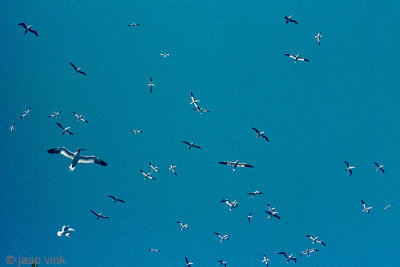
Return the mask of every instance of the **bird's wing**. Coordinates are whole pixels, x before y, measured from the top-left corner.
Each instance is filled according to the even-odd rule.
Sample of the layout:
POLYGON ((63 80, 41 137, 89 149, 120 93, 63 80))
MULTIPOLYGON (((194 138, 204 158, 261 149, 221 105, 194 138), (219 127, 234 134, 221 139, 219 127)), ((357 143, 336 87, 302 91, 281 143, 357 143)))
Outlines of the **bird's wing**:
POLYGON ((190 143, 186 141, 182 141, 182 143, 184 143, 188 145, 192 145, 190 143))
POLYGON ((381 169, 382 173, 385 173, 384 169, 381 169))
POLYGON ((376 162, 373 163, 379 168, 380 165, 376 162))
POLYGON ((109 219, 109 217, 102 215, 100 215, 100 217, 105 219, 109 219))
POLYGON ((150 77, 150 82, 152 82, 152 77, 150 77))
POLYGON ((352 170, 351 169, 349 171, 351 177, 352 173, 352 170))
POLYGON ((280 220, 281 219, 279 215, 275 214, 272 216, 274 216, 278 219, 280 220))
POLYGON ((224 237, 222 235, 216 232, 214 232, 214 234, 219 236, 220 237, 224 237))
POLYGON ((259 130, 255 128, 251 128, 258 134, 259 134, 259 130))
POLYGON ((107 163, 105 162, 101 159, 95 156, 81 156, 78 162, 79 163, 94 163, 99 164, 103 166, 107 166, 107 163))
POLYGON ((248 167, 253 168, 255 167, 251 165, 246 163, 238 163, 237 167, 248 167))
POLYGON ((77 67, 71 62, 69 62, 72 67, 76 70, 77 70, 77 67))
POLYGON ((285 253, 287 252, 280 252, 277 254, 282 254, 283 256, 287 258, 289 256, 285 253))
POLYGON ((263 138, 268 142, 269 142, 269 139, 266 137, 268 136, 265 136, 264 134, 260 136, 263 138))
POLYGON ((86 76, 88 75, 84 72, 80 70, 78 72, 86 76))
POLYGON ((296 25, 297 24, 299 23, 297 21, 292 19, 292 23, 293 21, 296 25))
POLYGON ((197 145, 193 144, 192 146, 196 148, 201 149, 201 147, 197 145))
POLYGON ((19 25, 26 29, 26 27, 25 23, 20 23, 17 25, 19 25))
POLYGON ((349 162, 345 161, 344 162, 347 166, 348 168, 349 166, 349 162))
POLYGON ((186 256, 185 259, 186 263, 188 263, 188 260, 186 256))
POLYGON ((127 203, 125 201, 121 199, 117 199, 117 201, 124 203, 127 203))
POLYGON ((311 62, 309 60, 305 58, 300 58, 299 56, 298 60, 301 61, 311 62))
POLYGON ((47 152, 51 154, 60 154, 68 158, 73 159, 74 155, 73 153, 68 150, 64 147, 58 147, 56 148, 48 149, 47 152))
POLYGON ((94 215, 98 216, 98 214, 92 210, 90 210, 94 215))
POLYGON ((361 201, 364 206, 366 206, 366 204, 362 199, 361 201))
POLYGON ((57 122, 56 124, 62 129, 64 130, 65 129, 61 124, 57 122))
POLYGON ((326 246, 326 244, 324 242, 320 241, 318 242, 324 246, 326 246))
POLYGON ((38 37, 38 34, 36 30, 29 29, 29 31, 33 33, 38 37))
POLYGON ((115 200, 116 200, 116 197, 109 195, 107 196, 111 198, 115 200))
POLYGON ((228 161, 222 161, 224 162, 219 162, 217 163, 230 166, 234 163, 228 161))

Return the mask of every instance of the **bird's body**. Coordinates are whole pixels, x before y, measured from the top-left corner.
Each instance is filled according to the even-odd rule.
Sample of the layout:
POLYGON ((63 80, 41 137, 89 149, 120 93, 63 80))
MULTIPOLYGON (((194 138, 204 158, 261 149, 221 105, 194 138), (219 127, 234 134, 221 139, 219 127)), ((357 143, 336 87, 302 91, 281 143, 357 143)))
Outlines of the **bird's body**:
POLYGON ((69 135, 74 135, 69 129, 71 128, 69 127, 64 127, 59 123, 58 122, 56 123, 63 131, 61 135, 64 135, 65 133, 69 135))
POLYGON ((103 213, 97 213, 92 210, 90 210, 96 217, 97 215, 97 220, 101 219, 100 218, 104 219, 108 219, 110 218, 101 214, 103 213))
POLYGON ((384 168, 383 170, 384 165, 380 165, 379 163, 375 162, 374 163, 376 166, 377 167, 376 172, 381 171, 383 175, 385 173, 384 168))
POLYGON ((292 15, 288 16, 286 16, 284 17, 286 21, 286 24, 290 23, 289 22, 293 23, 298 24, 298 22, 292 18, 292 15))
POLYGON ((220 242, 221 244, 224 240, 228 240, 229 238, 229 236, 227 235, 223 235, 216 232, 214 234, 220 237, 220 242))
POLYGON ((346 168, 345 171, 349 171, 350 177, 352 174, 352 169, 356 168, 354 166, 350 166, 349 162, 345 161, 343 162, 346 164, 346 168))
POLYGON ((169 168, 169 170, 173 172, 176 177, 177 175, 177 174, 175 170, 176 166, 175 167, 172 163, 169 168))
POLYGON ((37 31, 32 29, 32 25, 26 26, 26 24, 24 23, 19 23, 18 25, 23 27, 25 30, 24 34, 29 33, 27 32, 32 32, 34 34, 38 37, 38 35, 37 31))
POLYGON ((57 118, 59 114, 63 112, 64 111, 57 111, 59 112, 54 112, 48 116, 48 118, 52 118, 53 117, 57 118))
POLYGON ((322 33, 320 32, 313 38, 317 39, 318 44, 320 47, 320 38, 324 37, 320 34, 322 33))
POLYGON ((306 235, 306 237, 308 237, 312 240, 312 244, 318 243, 324 245, 322 246, 326 246, 326 244, 322 241, 318 238, 320 237, 314 237, 310 235, 306 235))
POLYGON ((57 232, 57 235, 60 237, 64 235, 68 237, 70 237, 71 233, 75 231, 75 229, 71 228, 68 226, 64 225, 62 228, 62 230, 57 232))
POLYGON ((82 156, 81 157, 80 152, 86 149, 78 148, 74 153, 69 151, 64 147, 59 147, 55 148, 46 150, 51 154, 60 154, 66 157, 71 159, 72 161, 71 165, 69 167, 70 171, 73 171, 78 163, 95 163, 103 166, 107 166, 107 163, 105 162, 101 159, 95 156, 82 156))
POLYGON ((263 194, 263 193, 257 190, 256 191, 248 193, 247 194, 247 195, 251 195, 252 199, 253 197, 254 199, 255 195, 262 194, 263 194))
POLYGON ((179 225, 180 223, 181 229, 179 230, 183 231, 181 230, 188 229, 188 224, 183 224, 182 222, 178 221, 177 222, 179 225))
POLYGON ((89 122, 84 118, 83 119, 83 115, 84 114, 80 115, 79 114, 75 112, 71 112, 77 117, 77 121, 81 121, 87 123, 89 122))
POLYGON ((79 68, 75 66, 72 62, 69 62, 71 66, 72 66, 75 71, 75 75, 78 73, 80 73, 86 76, 88 75, 84 72, 82 70, 81 72, 81 67, 79 67, 79 68))
POLYGON ((363 207, 362 213, 363 212, 370 213, 370 211, 368 211, 374 207, 368 207, 364 201, 362 200, 361 200, 363 207))
POLYGON ((294 63, 298 63, 296 62, 299 61, 309 62, 311 61, 307 59, 299 56, 300 54, 295 55, 291 54, 284 54, 284 55, 289 57, 293 59, 294 59, 294 63))
POLYGON ((260 131, 257 129, 253 127, 252 129, 257 133, 256 138, 262 137, 263 138, 268 142, 269 142, 269 138, 268 140, 267 136, 264 135, 264 131, 260 131))
POLYGON ((201 150, 201 147, 195 144, 193 143, 195 142, 191 142, 183 141, 181 142, 189 146, 189 150, 193 147, 197 148, 201 150))
POLYGON ((217 163, 224 165, 231 166, 233 167, 233 171, 235 171, 237 167, 244 167, 253 168, 255 167, 251 165, 246 163, 239 163, 239 160, 234 161, 236 162, 225 161, 219 162, 217 163))
POLYGON ((114 203, 116 203, 118 201, 122 203, 126 203, 124 200, 120 199, 117 197, 110 195, 107 196, 113 199, 114 199, 114 203))
POLYGON ((31 109, 31 107, 30 107, 25 111, 24 112, 20 117, 20 119, 24 118, 24 117, 28 116, 31 109))
POLYGON ((296 264, 296 257, 293 256, 293 254, 289 255, 285 252, 281 252, 277 253, 282 255, 287 259, 286 263, 289 263, 290 260, 293 260, 296 264))

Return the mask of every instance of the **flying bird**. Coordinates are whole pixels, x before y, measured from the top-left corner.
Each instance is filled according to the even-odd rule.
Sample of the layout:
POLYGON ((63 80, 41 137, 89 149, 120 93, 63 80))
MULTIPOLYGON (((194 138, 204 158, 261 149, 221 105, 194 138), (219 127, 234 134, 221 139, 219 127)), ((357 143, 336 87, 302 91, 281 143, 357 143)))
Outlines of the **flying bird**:
POLYGON ((74 135, 70 130, 69 132, 70 127, 68 127, 64 128, 61 124, 57 122, 56 124, 60 127, 63 131, 61 135, 64 135, 65 133, 69 135, 74 135))
POLYGON ((181 231, 185 229, 188 229, 188 224, 183 224, 182 222, 178 221, 176 223, 180 224, 181 228, 181 231))
POLYGON ((247 217, 248 219, 249 224, 250 223, 252 218, 253 218, 252 213, 253 212, 250 212, 247 217))
POLYGON ((138 26, 141 25, 134 22, 133 22, 127 26, 138 26))
POLYGON ((307 257, 310 257, 310 253, 317 251, 319 251, 318 249, 314 248, 310 249, 308 248, 307 250, 303 251, 302 252, 300 255, 300 256, 305 255, 307 255, 307 257))
POLYGON ((246 163, 239 163, 238 159, 237 161, 233 162, 227 161, 217 162, 220 164, 229 166, 233 166, 233 171, 235 171, 237 167, 244 167, 253 168, 255 167, 251 165, 246 163))
POLYGON ((383 209, 385 211, 393 205, 393 203, 392 203, 388 205, 383 209))
POLYGON ((277 254, 280 254, 284 256, 287 260, 286 263, 289 263, 290 260, 293 260, 296 264, 296 257, 293 257, 293 254, 289 255, 288 256, 286 252, 280 252, 277 254))
POLYGON ((381 171, 383 175, 384 173, 385 172, 383 168, 385 166, 383 165, 378 164, 380 163, 375 162, 374 163, 377 167, 376 172, 381 171))
POLYGON ((247 195, 251 195, 253 199, 255 196, 255 195, 262 194, 263 194, 263 193, 257 190, 256 191, 248 193, 247 194, 247 195))
POLYGON ((151 252, 160 252, 160 250, 158 249, 152 249, 152 248, 148 250, 151 252))
POLYGON ((175 170, 176 166, 175 166, 171 164, 169 168, 169 170, 171 170, 173 172, 176 177, 177 175, 177 174, 175 170))
POLYGON ((287 16, 284 17, 286 21, 286 25, 287 24, 290 22, 297 24, 298 24, 296 20, 292 19, 292 15, 291 14, 288 18, 287 16))
POLYGON ((48 149, 47 152, 51 154, 60 154, 72 160, 72 162, 68 170, 73 171, 78 163, 94 163, 98 164, 102 166, 107 166, 107 163, 105 162, 101 159, 95 156, 81 156, 80 153, 83 150, 87 150, 82 148, 78 148, 75 153, 71 152, 64 147, 55 147, 57 148, 48 149))
POLYGON ((144 175, 144 179, 148 179, 155 180, 157 179, 151 176, 151 172, 149 173, 147 173, 142 170, 139 171, 144 175))
POLYGON ((351 177, 352 173, 352 169, 356 168, 354 166, 350 166, 349 162, 345 161, 343 162, 345 163, 347 167, 346 167, 345 171, 349 171, 351 177))
POLYGON ((97 220, 99 220, 101 218, 105 219, 109 219, 110 218, 101 214, 103 213, 97 213, 92 210, 90 210, 96 217, 97 215, 97 220))
POLYGON ((196 108, 193 108, 193 110, 199 112, 200 114, 205 113, 211 112, 211 111, 204 108, 200 107, 199 106, 195 104, 196 108))
POLYGON ((160 55, 165 58, 171 55, 168 53, 161 53, 160 55))
POLYGON ((261 132, 257 129, 256 128, 252 128, 257 134, 256 138, 262 137, 263 138, 268 142, 269 142, 269 138, 268 140, 267 136, 264 135, 264 131, 261 131, 261 132))
POLYGON ((142 133, 142 131, 137 129, 132 129, 131 132, 135 133, 133 134, 142 133))
POLYGON ((196 107, 196 104, 200 102, 200 100, 196 100, 194 97, 193 93, 191 91, 191 100, 190 104, 194 104, 196 107))
POLYGON ((322 241, 318 238, 320 237, 315 237, 308 235, 305 236, 308 237, 313 241, 312 244, 318 243, 324 245, 322 246, 326 246, 326 244, 322 241))
POLYGON ((278 214, 277 210, 276 212, 274 207, 273 209, 270 205, 270 204, 267 203, 268 209, 270 210, 264 212, 267 213, 269 216, 266 218, 269 219, 272 217, 276 217, 274 218, 280 219, 280 216, 276 214, 278 214))
POLYGON ((10 128, 10 134, 15 130, 15 126, 13 123, 10 128))
POLYGON ((214 234, 220 237, 220 242, 221 244, 224 240, 228 240, 229 238, 229 236, 227 235, 223 235, 216 232, 214 232, 214 234))
POLYGON ((320 34, 322 33, 320 32, 313 38, 317 39, 318 44, 320 47, 320 38, 324 37, 320 34))
POLYGON ((182 143, 187 144, 189 146, 189 150, 193 147, 200 149, 201 149, 201 147, 195 144, 193 143, 195 142, 190 142, 190 143, 186 141, 182 141, 182 143))
POLYGON ((71 228, 68 226, 64 225, 63 227, 62 225, 62 230, 57 232, 57 234, 59 237, 64 235, 68 237, 70 237, 71 233, 75 231, 75 229, 71 228))
POLYGON ((31 29, 32 25, 26 26, 26 24, 24 23, 19 23, 18 25, 22 26, 25 30, 24 34, 29 33, 27 32, 32 32, 34 34, 38 37, 38 35, 37 31, 32 29, 32 27, 31 29))
POLYGON ((369 210, 373 208, 374 207, 367 207, 366 203, 362 200, 361 200, 363 207, 362 213, 363 212, 371 213, 370 212, 369 210))
POLYGON ((58 115, 64 111, 57 111, 59 112, 54 112, 48 116, 48 118, 52 118, 53 117, 57 118, 58 115))
POLYGON ((75 75, 78 73, 80 73, 86 76, 87 76, 87 74, 79 69, 81 69, 81 67, 77 68, 73 63, 69 62, 71 66, 72 66, 75 71, 75 75))
POLYGON ((110 195, 107 196, 113 199, 114 199, 114 203, 116 203, 118 201, 124 203, 126 203, 124 200, 120 199, 117 197, 110 195))
POLYGON ((84 117, 83 119, 83 115, 84 114, 80 115, 75 112, 71 112, 77 117, 77 121, 82 121, 88 123, 88 122, 84 117))
POLYGON ((191 265, 195 264, 193 262, 189 262, 189 261, 186 256, 185 259, 186 263, 185 266, 191 267, 191 265))
POLYGON ((149 161, 150 168, 151 166, 152 171, 157 172, 159 172, 158 167, 156 167, 150 162, 149 161))
POLYGON ((295 55, 291 54, 284 54, 284 55, 289 57, 293 59, 294 59, 294 63, 298 62, 296 61, 302 61, 309 62, 311 61, 307 59, 299 56, 300 54, 295 55))
POLYGON ((221 264, 219 265, 222 266, 222 265, 226 267, 227 263, 228 262, 221 260, 216 261, 221 264))
POLYGON ((150 77, 150 82, 149 80, 148 86, 150 90, 150 94, 152 93, 152 89, 154 85, 155 87, 155 84, 153 84, 152 79, 152 77, 150 77))
POLYGON ((266 255, 264 254, 262 262, 266 264, 268 266, 269 265, 269 261, 271 260, 267 259, 266 255))
POLYGON ((238 207, 238 203, 237 200, 235 200, 232 202, 227 199, 223 198, 220 202, 225 203, 227 204, 227 208, 228 206, 230 211, 234 208, 237 208, 238 207))
POLYGON ((30 107, 25 111, 24 112, 20 117, 20 119, 24 118, 24 117, 28 116, 31 109, 31 107, 30 107))

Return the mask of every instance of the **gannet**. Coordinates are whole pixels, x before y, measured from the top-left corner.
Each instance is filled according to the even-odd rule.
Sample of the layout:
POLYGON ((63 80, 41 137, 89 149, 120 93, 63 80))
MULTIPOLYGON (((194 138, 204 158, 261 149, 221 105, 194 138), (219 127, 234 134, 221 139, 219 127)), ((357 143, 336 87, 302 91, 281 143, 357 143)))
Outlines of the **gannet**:
POLYGON ((31 109, 31 107, 30 107, 25 111, 24 112, 20 117, 20 119, 24 118, 24 117, 28 116, 31 109))
POLYGON ((289 54, 284 54, 284 55, 289 57, 293 59, 294 59, 294 63, 298 62, 296 61, 302 61, 309 62, 311 61, 305 58, 303 58, 299 56, 300 54, 295 55, 289 54))
POLYGON ((201 149, 201 147, 195 144, 193 143, 195 142, 190 142, 190 143, 186 141, 182 141, 182 143, 187 144, 189 146, 189 150, 193 147, 200 149, 201 149))
POLYGON ((267 136, 264 135, 264 131, 261 131, 261 132, 257 129, 256 128, 252 128, 257 134, 256 138, 262 137, 263 138, 268 142, 269 142, 269 138, 268 140, 267 136))
POLYGON ((70 127, 64 127, 59 123, 58 122, 56 123, 63 131, 61 135, 64 135, 65 133, 69 135, 74 135, 70 130, 69 132, 70 127))
POLYGON ((83 119, 83 115, 84 114, 80 115, 79 114, 75 112, 71 112, 77 117, 77 121, 82 121, 88 123, 88 122, 84 117, 83 119))
POLYGON ((376 171, 379 172, 377 171, 381 171, 383 174, 385 172, 383 168, 385 166, 383 165, 378 164, 380 163, 375 162, 374 163, 377 167, 376 171))
POLYGON ((319 47, 320 45, 320 38, 324 37, 320 34, 322 33, 320 32, 313 38, 317 39, 318 43, 319 47))
POLYGON ((72 66, 75 71, 75 75, 78 73, 80 73, 86 76, 87 76, 87 74, 79 69, 81 69, 81 67, 77 68, 73 63, 69 62, 71 66, 72 66))
POLYGON ((214 232, 214 234, 220 237, 220 242, 221 244, 224 240, 228 240, 229 238, 229 236, 227 235, 223 235, 216 232, 214 232))
POLYGON ((286 25, 287 24, 290 22, 297 24, 298 24, 296 20, 292 19, 292 15, 291 14, 288 18, 287 16, 284 17, 286 21, 286 25))
POLYGON ((176 166, 175 167, 172 163, 169 168, 169 170, 170 170, 175 174, 173 175, 177 176, 177 174, 175 170, 176 166))
POLYGON ((92 210, 90 210, 96 217, 97 215, 97 220, 99 220, 101 218, 105 219, 109 219, 110 218, 101 214, 103 213, 97 213, 92 210))
POLYGON ((308 235, 305 236, 308 237, 313 241, 312 244, 317 243, 319 243, 323 245, 324 246, 325 246, 327 245, 318 238, 320 237, 315 237, 308 235))
POLYGON ((75 229, 71 228, 68 226, 64 225, 63 227, 62 225, 62 230, 57 232, 57 234, 59 237, 63 235, 68 236, 66 237, 70 237, 70 236, 73 231, 75 231, 75 229))
POLYGON ((103 166, 107 166, 107 163, 105 162, 101 159, 95 156, 81 156, 80 153, 83 150, 87 150, 82 148, 78 148, 75 153, 71 152, 64 147, 56 147, 58 148, 47 149, 48 153, 53 154, 60 154, 66 157, 71 159, 72 161, 71 165, 69 167, 70 171, 73 171, 78 163, 94 163, 99 164, 103 166))
POLYGON ((286 263, 289 263, 290 260, 294 260, 295 264, 296 262, 296 257, 293 257, 293 254, 289 255, 286 254, 286 252, 280 252, 277 254, 281 254, 287 259, 286 263))
POLYGON ((178 225, 179 223, 181 227, 181 231, 185 229, 188 229, 188 224, 183 224, 182 222, 178 221, 177 220, 178 225))
POLYGON ((354 166, 350 166, 349 163, 350 162, 344 161, 344 163, 345 163, 347 167, 346 167, 345 171, 349 171, 351 177, 352 173, 352 169, 356 168, 354 166))
POLYGON ((233 166, 233 171, 235 171, 237 167, 246 167, 253 168, 255 167, 251 165, 246 163, 239 163, 238 159, 237 161, 233 162, 228 161, 218 162, 220 164, 229 166, 233 166))
POLYGON ((371 213, 370 212, 369 210, 373 208, 374 207, 367 207, 366 203, 362 200, 361 200, 363 207, 362 213, 363 212, 371 213))
POLYGON ((117 197, 110 195, 107 196, 113 199, 114 199, 114 203, 116 203, 118 201, 124 203, 126 203, 124 200, 120 199, 117 197))
POLYGON ((34 33, 38 38, 38 34, 37 31, 32 29, 32 27, 31 29, 32 25, 26 26, 26 24, 24 23, 19 23, 18 25, 22 26, 25 30, 24 34, 28 33, 26 32, 30 32, 34 33))

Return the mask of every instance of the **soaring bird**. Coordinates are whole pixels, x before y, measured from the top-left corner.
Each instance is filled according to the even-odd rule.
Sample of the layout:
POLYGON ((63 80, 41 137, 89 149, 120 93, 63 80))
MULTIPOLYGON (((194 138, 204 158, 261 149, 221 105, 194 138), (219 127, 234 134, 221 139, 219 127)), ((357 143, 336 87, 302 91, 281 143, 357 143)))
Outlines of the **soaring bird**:
POLYGON ((196 100, 194 97, 193 93, 191 91, 191 100, 190 104, 194 104, 196 107, 196 104, 200 102, 200 100, 196 100))
POLYGON ((83 115, 79 115, 79 114, 75 112, 71 112, 77 117, 77 121, 82 121, 88 123, 88 122, 84 117, 83 119, 83 115))
POLYGON ((57 118, 58 115, 64 111, 57 111, 59 112, 54 112, 48 116, 48 118, 52 118, 53 117, 57 118))
POLYGON ((316 243, 323 244, 321 245, 326 246, 326 244, 322 241, 318 238, 320 237, 315 237, 308 235, 305 236, 308 237, 313 241, 312 244, 316 243))
POLYGON ((280 216, 276 214, 278 214, 277 210, 276 212, 274 207, 273 209, 268 203, 267 205, 269 210, 264 212, 267 213, 269 216, 266 218, 269 219, 272 217, 276 217, 274 218, 280 219, 280 216))
POLYGON ((31 29, 32 25, 26 26, 26 24, 24 23, 19 23, 18 25, 22 26, 25 30, 24 34, 28 33, 26 32, 31 32, 37 36, 38 38, 38 34, 37 31, 32 29, 32 27, 31 29))
POLYGON ((15 126, 13 123, 10 128, 10 134, 15 130, 15 126))
POLYGON ((75 229, 71 228, 68 226, 64 225, 62 228, 62 230, 57 232, 57 235, 60 236, 64 235, 68 237, 70 237, 70 236, 73 231, 75 231, 75 229))
POLYGON ((133 134, 142 133, 142 131, 137 129, 132 129, 131 132, 135 133, 133 134))
POLYGON ((228 200, 228 199, 223 198, 220 202, 225 203, 227 204, 227 208, 228 206, 230 211, 234 208, 237 208, 238 207, 238 203, 237 200, 232 201, 234 202, 228 200))
POLYGON ((175 166, 172 164, 170 164, 169 170, 170 170, 175 174, 173 175, 177 176, 177 174, 175 170, 176 166, 175 166))
POLYGON ((59 123, 58 122, 56 123, 63 131, 61 135, 64 135, 65 133, 69 135, 74 135, 70 130, 69 132, 70 127, 64 127, 59 123))
POLYGON ((134 22, 133 22, 127 26, 138 26, 141 25, 134 22))
POLYGON ((246 163, 239 163, 239 161, 237 160, 234 162, 227 161, 217 162, 220 164, 229 166, 233 166, 233 171, 235 171, 237 167, 244 167, 253 168, 255 167, 251 165, 246 163))
POLYGON ((107 163, 105 162, 101 159, 95 156, 81 156, 80 153, 83 150, 87 150, 82 148, 78 148, 75 153, 71 152, 64 147, 55 147, 57 148, 48 149, 47 152, 51 154, 60 154, 72 160, 72 162, 68 170, 73 171, 78 163, 94 163, 99 164, 102 166, 107 166, 107 163))
POLYGON ((252 128, 257 134, 256 138, 262 137, 263 138, 268 142, 269 142, 269 138, 268 140, 267 136, 264 135, 264 131, 261 131, 261 132, 257 129, 256 128, 252 128))
POLYGON ((216 232, 214 232, 214 234, 220 237, 220 242, 221 244, 224 240, 228 240, 229 238, 229 236, 227 235, 223 235, 216 232))
POLYGON ((152 89, 155 85, 154 83, 153 85, 152 78, 151 76, 148 84, 148 86, 150 90, 150 95, 152 93, 152 89))
POLYGON ((314 248, 310 249, 308 248, 307 250, 303 251, 302 252, 300 255, 300 256, 305 255, 307 255, 307 257, 310 257, 310 253, 317 251, 319 251, 318 249, 314 248))
POLYGON ((178 221, 176 223, 180 224, 181 228, 181 231, 185 229, 188 229, 188 224, 183 224, 182 222, 178 221))
POLYGON ((221 264, 220 265, 220 266, 224 265, 222 266, 226 267, 227 263, 228 262, 221 260, 216 261, 221 264))
POLYGON ((289 263, 290 260, 293 260, 296 264, 296 257, 293 257, 293 254, 289 255, 288 256, 286 252, 280 252, 277 254, 281 254, 287 259, 286 263, 289 263))
POLYGON ((268 266, 269 265, 269 261, 271 260, 267 259, 266 255, 264 254, 262 262, 266 264, 268 266))
POLYGON ((354 166, 350 166, 349 162, 345 161, 343 162, 345 163, 347 167, 346 167, 345 171, 349 171, 351 177, 352 173, 352 169, 356 168, 354 166))
POLYGON ((194 264, 194 263, 189 261, 186 256, 185 259, 186 263, 185 266, 192 267, 190 266, 194 264))
POLYGON ((253 218, 252 213, 253 212, 250 212, 247 217, 248 219, 249 224, 250 223, 252 218, 253 218))
POLYGON ((361 200, 363 207, 362 213, 363 212, 370 213, 370 211, 368 211, 374 207, 368 207, 364 201, 362 200, 361 200))
POLYGON ((90 210, 96 217, 97 215, 97 220, 99 220, 101 218, 105 219, 109 219, 110 218, 101 214, 103 213, 97 213, 92 210, 90 210))
POLYGON ((150 168, 151 166, 152 171, 157 172, 159 172, 158 167, 154 166, 151 162, 149 162, 150 168))
POLYGON ((80 73, 86 76, 87 76, 87 74, 79 69, 81 69, 81 67, 77 68, 73 63, 69 62, 71 66, 72 66, 75 71, 75 74, 80 73))
POLYGON ((263 193, 257 190, 256 191, 248 193, 247 194, 247 195, 251 195, 253 199, 255 196, 255 195, 262 194, 263 194, 263 193))
POLYGON ((160 55, 164 57, 165 58, 171 55, 168 53, 161 53, 160 55))
POLYGON ((144 175, 144 179, 148 179, 155 180, 157 179, 151 176, 151 172, 149 173, 147 173, 142 170, 139 171, 144 175))
POLYGON ((380 163, 374 162, 375 166, 376 164, 377 170, 376 168, 377 173, 379 171, 381 171, 383 175, 384 171, 385 172, 383 168, 385 166, 383 165, 378 164, 380 163))
POLYGON ((286 21, 286 25, 287 24, 290 22, 297 24, 298 24, 296 20, 292 19, 292 15, 291 14, 288 18, 287 16, 284 17, 286 21))
POLYGON ((320 38, 324 37, 320 34, 322 33, 320 32, 313 38, 317 39, 318 44, 320 47, 320 38))
POLYGON ((189 150, 193 147, 200 149, 201 149, 201 147, 195 144, 193 143, 195 142, 190 142, 190 143, 186 141, 182 141, 182 143, 187 144, 189 146, 189 150))
POLYGON ((160 252, 160 250, 158 249, 154 249, 152 248, 148 250, 151 252, 160 252))
POLYGON ((211 111, 204 108, 200 107, 196 104, 195 103, 196 108, 193 108, 193 110, 199 112, 200 114, 205 113, 211 112, 211 111))
POLYGON ((126 203, 124 200, 120 199, 117 197, 110 195, 107 196, 113 199, 114 199, 114 203, 116 203, 118 201, 124 203, 126 203))
POLYGON ((289 57, 293 59, 294 59, 294 63, 298 62, 296 61, 302 61, 309 62, 311 61, 307 59, 299 56, 300 54, 295 55, 291 54, 284 54, 284 55, 289 57))
POLYGON ((24 117, 28 116, 31 109, 31 107, 30 107, 25 111, 24 112, 20 117, 20 119, 24 118, 24 117))
POLYGON ((392 202, 391 204, 387 205, 383 210, 385 211, 390 208, 393 204, 392 202))

